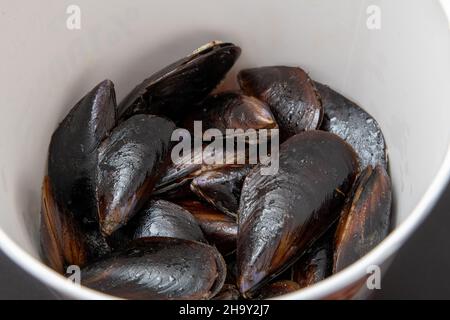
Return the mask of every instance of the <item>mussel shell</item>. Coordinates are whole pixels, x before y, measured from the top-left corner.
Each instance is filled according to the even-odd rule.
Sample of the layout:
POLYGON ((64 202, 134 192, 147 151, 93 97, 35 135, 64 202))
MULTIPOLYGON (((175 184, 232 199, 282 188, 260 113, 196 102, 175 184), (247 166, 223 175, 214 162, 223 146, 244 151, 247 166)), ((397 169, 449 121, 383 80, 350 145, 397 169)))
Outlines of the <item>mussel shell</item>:
POLYGON ((265 103, 253 97, 247 96, 237 92, 223 92, 209 97, 185 119, 183 127, 191 131, 194 129, 194 121, 202 121, 202 130, 207 130, 212 128, 220 130, 224 135, 227 129, 240 129, 244 130, 253 129, 270 129, 277 128, 277 123, 268 105, 265 103))
POLYGON ((183 201, 176 202, 191 213, 195 218, 209 243, 214 244, 223 255, 227 255, 236 250, 236 246, 238 231, 238 226, 235 219, 228 216, 207 205, 195 200, 181 200, 183 201))
POLYGON ((178 200, 190 198, 195 197, 195 195, 191 189, 191 183, 192 179, 187 177, 187 178, 181 180, 165 186, 155 190, 152 194, 155 197, 162 198, 168 200, 178 200))
POLYGON ((245 178, 250 171, 252 167, 251 165, 231 165, 225 167, 203 173, 192 180, 191 185, 191 190, 198 196, 203 199, 222 212, 232 217, 236 217, 239 206, 239 202, 242 186, 245 178))
POLYGON ((327 86, 316 82, 315 85, 321 97, 325 114, 321 129, 335 134, 339 136, 352 146, 359 156, 359 160, 362 170, 369 165, 375 166, 379 164, 383 166, 387 171, 388 160, 384 136, 376 120, 369 114, 356 104, 327 86))
POLYGON ((171 145, 171 135, 176 126, 170 120, 152 115, 136 115, 123 122, 114 129, 110 137, 100 145, 98 180, 98 213, 102 232, 106 235, 110 235, 116 230, 127 223, 130 218, 143 207, 149 198, 156 182, 164 171, 169 161, 169 152, 171 145))
POLYGON ((200 152, 196 152, 193 150, 189 153, 181 157, 177 157, 166 169, 157 183, 155 189, 155 194, 163 194, 178 188, 183 185, 186 181, 190 181, 204 172, 215 170, 235 164, 243 164, 248 163, 248 157, 247 153, 237 152, 225 150, 222 154, 223 158, 221 162, 215 162, 215 154, 213 150, 206 151, 205 149, 200 152), (233 160, 232 163, 227 162, 229 159, 233 160))
POLYGON ((240 298, 240 294, 235 285, 231 284, 224 284, 221 291, 212 299, 215 300, 239 300, 240 298))
POLYGON ((388 234, 390 229, 391 217, 392 194, 390 178, 383 166, 379 165, 374 168, 370 165, 363 171, 358 179, 353 196, 342 211, 335 237, 335 244, 333 272, 338 272, 350 265, 365 255, 383 240, 388 234))
POLYGON ((133 234, 133 238, 136 239, 147 237, 169 237, 202 242, 206 242, 203 233, 194 217, 190 212, 175 204, 164 200, 158 200, 154 201, 151 201, 148 206, 137 218, 135 223, 136 227, 133 234))
POLYGON ((234 64, 240 55, 241 49, 233 44, 220 42, 212 42, 203 46, 190 55, 166 67, 145 80, 131 91, 119 105, 119 114, 121 119, 125 119, 137 113, 144 113, 158 115, 164 115, 176 120, 181 120, 188 110, 193 105, 202 101, 222 80, 234 64))
POLYGON ((45 176, 42 188, 41 227, 40 229, 41 247, 43 258, 47 265, 64 275, 64 269, 66 265, 77 265, 81 266, 85 264, 88 259, 88 249, 78 225, 70 214, 63 214, 60 210, 55 200, 49 177, 45 176))
POLYGON ((101 260, 82 269, 81 274, 82 284, 93 289, 112 295, 129 299, 208 299, 216 295, 222 288, 226 273, 226 267, 222 257, 214 247, 202 243, 186 240, 171 238, 150 237, 133 241, 128 249, 116 253, 106 259, 101 260))
POLYGON ((333 243, 336 226, 332 226, 322 238, 317 241, 312 246, 292 267, 292 280, 296 282, 303 288, 310 286, 323 280, 332 274, 333 262, 333 243))
POLYGON ((291 136, 306 130, 312 130, 316 129, 320 126, 323 116, 323 109, 320 97, 315 88, 314 84, 305 71, 300 68, 283 66, 273 66, 271 67, 266 67, 242 70, 238 75, 238 80, 241 88, 245 94, 253 96, 267 103, 271 109, 277 121, 281 134, 283 141, 291 136))
POLYGON ((308 131, 292 137, 282 144, 280 149, 278 174, 262 176, 258 165, 251 171, 245 180, 242 191, 239 212, 239 227, 237 257, 239 274, 238 285, 241 292, 245 295, 292 265, 338 218, 340 210, 357 174, 358 164, 355 153, 351 147, 336 135, 321 131, 308 131))
POLYGON ((59 206, 55 200, 53 191, 51 185, 50 178, 46 176, 43 183, 42 190, 41 225, 40 238, 41 236, 41 247, 43 258, 50 267, 63 274, 65 273, 64 268, 69 265, 76 265, 82 267, 87 263, 101 258, 107 255, 111 252, 111 248, 100 232, 98 225, 94 224, 86 224, 79 221, 78 217, 67 211, 67 208, 59 206))
POLYGON ((72 213, 79 222, 97 222, 96 175, 96 168, 98 161, 98 147, 116 124, 117 113, 114 86, 111 81, 105 80, 99 84, 81 99, 71 110, 52 135, 49 149, 48 166, 48 174, 57 203, 63 211, 72 213))
POLYGON ((277 297, 286 294, 294 292, 301 289, 300 285, 297 283, 293 281, 287 280, 281 280, 283 281, 279 281, 272 283, 268 284, 262 287, 258 292, 255 297, 257 299, 268 299, 277 297))

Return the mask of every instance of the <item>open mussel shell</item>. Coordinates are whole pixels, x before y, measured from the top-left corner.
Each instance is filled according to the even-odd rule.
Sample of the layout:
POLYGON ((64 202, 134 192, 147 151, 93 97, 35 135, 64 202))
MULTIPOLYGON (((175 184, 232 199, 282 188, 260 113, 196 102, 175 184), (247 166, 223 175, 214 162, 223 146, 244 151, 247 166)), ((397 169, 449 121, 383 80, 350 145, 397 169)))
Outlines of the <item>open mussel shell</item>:
POLYGON ((181 200, 183 201, 176 202, 191 213, 195 218, 209 243, 214 244, 223 255, 227 255, 236 250, 236 246, 238 231, 238 226, 235 218, 232 218, 216 210, 208 205, 195 200, 181 200))
POLYGON ((144 209, 133 223, 136 227, 133 233, 133 238, 136 239, 147 237, 168 237, 195 241, 206 242, 203 233, 194 217, 190 212, 175 204, 164 200, 153 201, 144 209))
POLYGON ((313 82, 302 68, 282 66, 273 66, 242 70, 238 75, 238 80, 241 88, 245 94, 253 96, 267 103, 271 109, 275 117, 281 132, 281 138, 284 140, 291 136, 306 130, 312 130, 316 129, 320 126, 323 116, 323 110, 321 101, 313 82))
POLYGON ((193 105, 202 101, 222 80, 234 64, 240 55, 241 49, 233 44, 220 42, 212 42, 203 46, 195 51, 190 55, 170 65, 156 73, 144 81, 131 91, 119 105, 119 114, 121 119, 125 119, 137 113, 143 113, 167 116, 175 120, 181 120, 186 113, 193 105))
POLYGON ((245 178, 252 168, 252 165, 239 165, 231 166, 232 165, 203 173, 192 180, 191 185, 191 190, 198 196, 203 199, 222 212, 232 217, 236 217, 239 206, 239 202, 242 186, 245 178))
POLYGON ((156 182, 168 164, 171 144, 171 135, 176 126, 170 120, 160 117, 142 114, 134 116, 123 122, 114 129, 109 138, 104 141, 100 147, 97 195, 98 199, 98 214, 102 233, 109 236, 116 230, 127 223, 130 218, 137 213, 148 200, 156 182))
POLYGON ((323 280, 332 274, 333 262, 333 246, 334 236, 336 228, 335 224, 317 241, 305 253, 292 267, 292 280, 296 282, 303 288, 310 286, 323 280))
POLYGON ((183 123, 183 127, 191 131, 194 131, 194 121, 202 121, 202 130, 207 130, 212 128, 220 130, 222 134, 226 134, 227 129, 240 129, 244 130, 253 129, 272 129, 277 128, 277 123, 268 105, 265 103, 253 97, 247 96, 237 92, 224 92, 209 97, 204 101, 191 113, 183 123))
POLYGON ((101 260, 82 269, 81 274, 82 284, 93 289, 112 295, 129 299, 209 299, 216 295, 222 288, 226 274, 226 266, 222 257, 214 247, 198 242, 173 238, 151 237, 133 241, 127 249, 115 253, 108 258, 101 260))
POLYGON ((66 265, 76 265, 81 266, 85 264, 88 259, 88 249, 78 225, 71 214, 63 214, 60 210, 55 200, 49 177, 47 175, 44 179, 42 190, 41 225, 40 231, 41 243, 41 247, 43 258, 47 265, 60 273, 64 274, 64 269, 66 265))
POLYGON ((361 168, 365 168, 369 165, 375 166, 381 164, 386 170, 388 165, 387 153, 384 136, 376 120, 369 114, 356 104, 327 86, 320 83, 315 82, 316 87, 321 97, 324 110, 324 118, 321 129, 338 135, 351 145, 358 154, 361 168))
POLYGON ((300 285, 294 281, 286 280, 279 281, 264 285, 255 295, 255 299, 268 299, 277 297, 286 294, 294 292, 301 289, 300 285))
POLYGON ((74 106, 55 131, 52 136, 49 149, 48 162, 48 174, 56 202, 64 212, 69 212, 75 216, 77 220, 87 223, 97 222, 96 176, 96 168, 98 161, 98 148, 101 142, 105 139, 116 123, 116 104, 114 86, 111 81, 105 80, 99 84, 87 94, 74 106))
POLYGON ((369 252, 387 236, 390 231, 392 195, 390 178, 383 166, 379 165, 374 168, 369 166, 363 171, 358 179, 353 196, 342 211, 335 237, 335 243, 333 273, 338 272, 355 262, 369 252))
POLYGON ((338 218, 340 210, 357 174, 358 165, 356 153, 348 144, 336 135, 321 131, 308 131, 291 137, 280 146, 278 173, 271 175, 262 175, 259 165, 254 168, 245 179, 242 191, 239 212, 239 228, 237 254, 237 259, 239 274, 237 283, 242 294, 248 295, 262 284, 268 281, 292 265, 338 218))

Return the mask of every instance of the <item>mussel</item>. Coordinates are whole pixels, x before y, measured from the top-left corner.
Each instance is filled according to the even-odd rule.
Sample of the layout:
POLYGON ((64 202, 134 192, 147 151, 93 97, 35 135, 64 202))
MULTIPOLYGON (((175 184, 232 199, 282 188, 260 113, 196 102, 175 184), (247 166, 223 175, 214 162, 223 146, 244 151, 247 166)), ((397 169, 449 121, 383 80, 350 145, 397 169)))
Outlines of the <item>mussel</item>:
POLYGON ((242 70, 238 75, 238 80, 241 88, 245 94, 253 96, 267 103, 271 109, 279 126, 282 140, 289 138, 291 136, 306 130, 313 130, 318 128, 322 122, 323 114, 323 110, 321 100, 312 80, 309 77, 305 71, 300 68, 283 66, 274 66, 242 70))
POLYGON ((108 258, 96 262, 82 269, 81 274, 82 284, 93 289, 122 298, 133 299, 206 299, 214 297, 221 289, 225 280, 226 266, 221 256, 214 247, 198 242, 173 238, 155 237, 143 238, 133 241, 128 248, 113 254, 108 258))
POLYGON ((384 166, 387 171, 388 162, 385 141, 383 134, 376 120, 369 114, 356 104, 327 86, 317 82, 315 82, 316 87, 322 99, 324 111, 324 118, 321 129, 335 134, 339 136, 352 146, 359 156, 359 160, 362 170, 369 165, 375 166, 379 164, 384 166))
POLYGON ((121 119, 126 119, 131 116, 138 113, 142 113, 167 116, 174 120, 181 120, 183 117, 192 106, 202 101, 222 80, 234 64, 240 55, 241 49, 233 44, 216 41, 207 44, 194 51, 191 55, 185 57, 161 70, 150 77, 134 88, 124 99, 119 106, 119 115, 121 119))
MULTIPOLYGON (((190 182, 196 177, 202 174, 202 173, 214 170, 219 170, 232 164, 239 164, 244 165, 247 161, 247 154, 234 152, 234 150, 230 151, 225 150, 220 156, 222 160, 218 162, 214 150, 207 151, 205 147, 202 151, 197 153, 195 149, 183 156, 176 156, 174 160, 166 169, 157 183, 155 189, 155 195, 165 194, 184 185, 186 181, 190 182)), ((174 153, 173 148, 171 153, 174 153)))
POLYGON ((292 267, 292 280, 299 284, 301 288, 305 288, 321 281, 328 277, 332 274, 333 264, 333 243, 336 226, 332 226, 326 233, 324 236, 317 241, 312 246, 292 267))
POLYGON ((116 124, 117 113, 114 86, 111 81, 105 80, 99 84, 81 99, 71 110, 52 135, 49 149, 48 162, 48 174, 56 202, 64 212, 69 212, 74 215, 79 222, 90 223, 98 221, 97 215, 96 178, 98 159, 98 148, 101 142, 105 139, 116 124))
POLYGON ((100 147, 99 158, 98 185, 97 189, 99 221, 102 233, 106 235, 110 235, 119 228, 127 223, 129 219, 137 213, 148 200, 156 182, 169 163, 169 153, 171 145, 171 135, 176 126, 171 121, 161 117, 141 114, 134 116, 123 122, 115 128, 108 139, 104 141, 100 147))
POLYGON ((335 237, 335 249, 334 254, 333 273, 338 272, 351 264, 366 254, 371 250, 385 238, 389 232, 391 220, 391 215, 392 195, 390 178, 383 166, 379 165, 374 168, 369 165, 361 174, 358 178, 353 195, 342 211, 335 237))
POLYGON ((135 227, 132 238, 137 239, 147 237, 169 237, 202 242, 206 242, 203 233, 193 215, 189 212, 176 204, 163 200, 157 200, 155 201, 151 201, 147 207, 139 216, 134 223, 135 227))
POLYGON ((194 121, 202 121, 202 130, 207 130, 213 128, 219 130, 224 134, 226 134, 227 129, 241 129, 245 131, 249 129, 272 129, 277 128, 277 124, 271 111, 267 104, 253 97, 248 96, 235 92, 224 92, 209 97, 199 105, 199 107, 192 112, 183 123, 183 127, 193 132, 194 128, 194 121))
POLYGON ((194 178, 191 183, 191 190, 201 198, 205 200, 213 206, 224 213, 232 217, 236 217, 239 205, 239 200, 243 183, 245 178, 250 171, 252 167, 251 165, 229 165, 215 170, 207 171, 194 178))
POLYGON ((41 248, 43 253, 43 257, 47 265, 61 273, 65 273, 65 265, 77 265, 81 266, 85 264, 88 258, 88 249, 80 231, 79 226, 74 220, 73 216, 69 214, 63 214, 60 210, 55 200, 49 177, 44 178, 42 189, 41 226, 40 234, 41 240, 41 248))
POLYGON ((199 201, 186 199, 178 202, 177 203, 191 213, 195 217, 206 238, 210 243, 215 245, 222 254, 226 255, 236 250, 236 246, 238 231, 238 226, 235 218, 232 218, 199 201))
POLYGON ((340 210, 357 174, 358 167, 357 156, 353 149, 339 137, 333 134, 321 131, 307 131, 292 137, 282 144, 280 148, 278 175, 261 175, 259 165, 254 168, 245 179, 240 200, 238 245, 237 250, 238 274, 238 286, 241 293, 247 296, 260 286, 293 264, 338 218, 340 210))

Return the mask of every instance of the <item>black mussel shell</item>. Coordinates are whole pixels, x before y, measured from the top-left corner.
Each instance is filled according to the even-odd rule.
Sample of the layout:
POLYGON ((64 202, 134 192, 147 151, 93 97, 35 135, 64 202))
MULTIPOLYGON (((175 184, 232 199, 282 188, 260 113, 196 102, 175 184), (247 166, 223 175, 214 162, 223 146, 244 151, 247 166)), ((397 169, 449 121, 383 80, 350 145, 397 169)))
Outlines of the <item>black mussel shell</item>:
POLYGON ((357 174, 358 165, 356 153, 348 144, 336 135, 321 131, 308 131, 292 137, 282 144, 280 148, 278 173, 271 175, 261 175, 260 166, 256 166, 245 179, 240 200, 237 257, 239 274, 238 287, 243 295, 248 295, 258 287, 289 267, 338 219, 339 212, 349 192, 357 174))
POLYGON ((292 280, 296 282, 303 288, 310 286, 323 280, 332 274, 333 262, 333 243, 336 226, 333 226, 327 231, 325 235, 317 241, 312 246, 292 267, 292 280))
POLYGON ((219 130, 225 135, 227 129, 240 129, 244 130, 253 129, 272 129, 277 128, 277 123, 268 105, 265 103, 253 97, 244 95, 237 92, 224 92, 209 97, 197 108, 191 113, 183 123, 183 127, 191 131, 194 129, 194 121, 201 121, 203 131, 213 128, 219 130))
POLYGON ((43 259, 47 265, 64 275, 66 265, 75 265, 82 266, 87 262, 89 254, 88 249, 78 225, 71 214, 62 213, 55 200, 49 177, 47 175, 44 179, 42 190, 41 225, 40 231, 41 243, 41 248, 43 259))
POLYGON ((239 202, 242 186, 245 178, 252 168, 250 165, 231 165, 221 168, 205 172, 193 179, 191 183, 191 190, 200 197, 222 212, 232 217, 236 217, 239 206, 239 202))
POLYGON ((207 150, 204 148, 201 153, 194 150, 192 150, 185 155, 176 158, 175 161, 170 164, 161 176, 155 187, 155 195, 165 194, 184 185, 186 181, 190 181, 205 172, 215 170, 235 164, 239 164, 242 165, 248 163, 248 155, 245 151, 244 153, 225 150, 222 155, 222 161, 216 161, 216 155, 214 150, 207 150))
POLYGON ((171 145, 171 135, 176 126, 170 120, 152 115, 136 115, 123 122, 115 128, 108 139, 104 141, 100 147, 98 179, 98 214, 102 233, 109 236, 116 230, 127 223, 129 219, 141 209, 144 204, 148 201, 155 184, 166 167, 169 161, 169 152, 171 145))
POLYGON ((255 297, 257 299, 266 299, 275 298, 282 295, 294 292, 301 289, 300 285, 293 281, 287 280, 279 281, 264 285, 258 292, 255 297))
POLYGON ((171 184, 165 186, 158 189, 153 192, 153 196, 171 201, 174 200, 178 200, 190 198, 195 197, 195 195, 192 191, 190 186, 191 184, 191 178, 186 178, 179 181, 180 182, 175 182, 171 184))
POLYGON ((379 165, 374 168, 369 166, 363 171, 358 179, 353 196, 342 211, 335 237, 335 243, 333 273, 338 272, 350 265, 365 255, 383 240, 388 234, 390 229, 391 217, 392 194, 390 178, 383 166, 379 165))
POLYGON ((379 164, 385 167, 386 171, 388 163, 387 153, 384 136, 376 120, 364 110, 354 103, 325 85, 316 82, 315 84, 322 100, 324 111, 324 118, 321 129, 335 134, 341 137, 354 148, 358 155, 361 168, 365 168, 369 165, 375 166, 379 164))
POLYGON ((277 121, 283 141, 291 136, 306 130, 313 130, 318 128, 322 122, 323 114, 323 110, 321 101, 313 82, 309 77, 305 71, 300 68, 283 66, 273 66, 242 70, 238 75, 238 80, 241 88, 245 94, 253 96, 267 103, 271 109, 277 121))
POLYGON ((111 248, 99 230, 98 225, 94 224, 85 224, 80 222, 78 217, 67 211, 67 207, 62 207, 57 204, 51 185, 50 178, 46 176, 43 183, 42 192, 41 225, 41 248, 44 261, 55 270, 63 274, 65 273, 64 267, 71 265, 83 266, 88 262, 96 260, 105 256, 111 252, 111 248))
POLYGON ((105 80, 98 85, 76 104, 54 132, 50 142, 48 164, 48 174, 57 203, 63 211, 72 213, 78 221, 88 223, 97 221, 96 176, 96 169, 98 161, 98 148, 101 142, 105 139, 116 123, 117 112, 114 86, 111 81, 105 80))
POLYGON ((150 237, 133 241, 128 249, 115 253, 107 258, 94 263, 82 269, 81 274, 82 284, 90 288, 112 295, 128 299, 208 299, 214 297, 222 288, 226 274, 226 266, 222 257, 214 247, 198 242, 172 238, 150 237))
POLYGON ((191 213, 195 218, 209 243, 214 244, 223 255, 227 255, 236 250, 236 246, 238 230, 238 226, 235 218, 232 218, 216 210, 208 205, 195 200, 181 200, 183 201, 176 202, 191 213))
POLYGON ((164 200, 157 200, 155 201, 151 201, 150 203, 133 223, 136 227, 133 233, 133 238, 136 239, 147 237, 168 237, 195 241, 206 242, 203 233, 194 217, 190 212, 175 204, 164 200))
POLYGON ((181 120, 186 113, 193 105, 202 101, 223 79, 240 55, 241 49, 233 44, 220 42, 212 42, 203 46, 190 55, 170 65, 156 73, 144 81, 131 91, 119 105, 119 112, 120 118, 125 119, 137 113, 143 113, 167 116, 175 120, 181 120))

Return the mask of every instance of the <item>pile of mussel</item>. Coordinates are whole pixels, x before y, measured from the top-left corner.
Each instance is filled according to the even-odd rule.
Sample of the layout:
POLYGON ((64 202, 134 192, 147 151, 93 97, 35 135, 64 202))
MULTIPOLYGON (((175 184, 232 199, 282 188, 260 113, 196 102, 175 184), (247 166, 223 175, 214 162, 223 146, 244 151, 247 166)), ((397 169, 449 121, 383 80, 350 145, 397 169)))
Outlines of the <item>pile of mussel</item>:
POLYGON ((239 71, 237 78, 240 90, 220 92, 217 88, 240 55, 241 49, 233 44, 216 41, 207 44, 148 78, 136 87, 117 106, 113 82, 106 80, 97 85, 74 106, 53 133, 49 148, 47 173, 42 186, 41 241, 43 256, 49 266, 64 275, 69 264, 81 267, 81 284, 121 298, 140 299, 260 299, 274 297, 309 286, 349 266, 368 252, 388 235, 391 218, 391 183, 387 171, 388 161, 384 138, 376 120, 361 108, 327 86, 313 81, 301 68, 282 66, 263 67, 239 71), (245 162, 209 164, 192 160, 190 156, 174 162, 170 157, 173 146, 172 134, 177 127, 192 130, 194 121, 202 121, 203 129, 279 129, 279 172, 271 175, 261 175, 260 165, 245 162))

